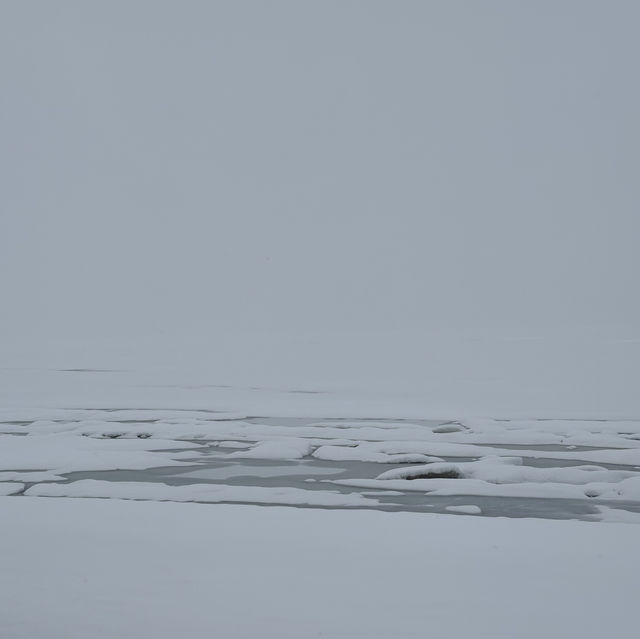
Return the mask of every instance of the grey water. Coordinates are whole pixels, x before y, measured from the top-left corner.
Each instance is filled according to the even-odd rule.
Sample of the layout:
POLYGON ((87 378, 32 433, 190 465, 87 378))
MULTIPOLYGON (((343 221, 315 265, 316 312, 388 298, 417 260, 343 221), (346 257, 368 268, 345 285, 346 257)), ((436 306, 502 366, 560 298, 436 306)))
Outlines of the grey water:
MULTIPOLYGON (((298 461, 266 460, 227 460, 204 455, 195 465, 161 467, 142 470, 121 470, 74 472, 65 475, 67 482, 90 479, 118 482, 148 482, 176 486, 207 483, 221 485, 296 488, 310 491, 329 490, 346 494, 358 494, 376 499, 368 506, 342 506, 338 508, 369 508, 387 511, 446 513, 449 506, 476 505, 482 510, 482 516, 499 517, 591 520, 600 513, 599 506, 611 505, 596 498, 591 500, 552 498, 535 498, 469 495, 435 496, 425 492, 361 488, 333 483, 334 480, 374 478, 385 470, 402 465, 355 461, 342 461, 338 462, 310 459, 298 461)), ((640 513, 640 505, 636 502, 616 502, 616 507, 640 513)), ((532 465, 549 467, 564 465, 555 460, 532 459, 532 465)), ((470 461, 474 458, 443 458, 447 461, 470 461)), ((308 505, 303 507, 328 508, 324 506, 308 505)), ((571 460, 567 465, 573 465, 575 461, 571 460)))

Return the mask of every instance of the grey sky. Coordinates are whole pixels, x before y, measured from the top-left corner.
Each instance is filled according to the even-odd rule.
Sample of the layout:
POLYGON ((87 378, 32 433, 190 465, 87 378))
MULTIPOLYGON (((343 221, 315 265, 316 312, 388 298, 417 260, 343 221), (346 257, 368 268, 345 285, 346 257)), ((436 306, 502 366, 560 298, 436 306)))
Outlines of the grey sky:
POLYGON ((3 334, 39 332, 46 335, 94 333, 135 335, 146 331, 293 330, 417 328, 443 325, 629 324, 640 321, 637 289, 639 221, 638 167, 640 95, 637 83, 639 3, 632 1, 375 2, 43 1, 5 1, 0 4, 0 176, 0 254, 3 334))

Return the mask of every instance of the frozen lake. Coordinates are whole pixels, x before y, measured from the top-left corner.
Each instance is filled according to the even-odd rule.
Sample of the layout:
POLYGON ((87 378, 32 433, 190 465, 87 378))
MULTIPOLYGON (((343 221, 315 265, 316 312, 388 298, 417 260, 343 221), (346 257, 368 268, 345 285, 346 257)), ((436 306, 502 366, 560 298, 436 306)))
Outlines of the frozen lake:
POLYGON ((462 514, 495 517, 600 520, 612 512, 628 520, 640 516, 640 422, 549 420, 512 421, 496 420, 441 421, 437 420, 323 419, 226 415, 200 410, 112 409, 56 409, 48 413, 50 419, 6 418, 1 425, 0 484, 5 495, 28 496, 106 497, 160 501, 183 501, 462 514))

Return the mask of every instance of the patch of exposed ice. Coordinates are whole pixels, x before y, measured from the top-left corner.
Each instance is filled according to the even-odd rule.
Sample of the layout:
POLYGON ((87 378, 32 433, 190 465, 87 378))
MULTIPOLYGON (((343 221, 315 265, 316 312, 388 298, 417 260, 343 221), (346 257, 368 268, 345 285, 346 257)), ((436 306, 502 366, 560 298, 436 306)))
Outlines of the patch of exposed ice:
POLYGON ((248 476, 253 477, 274 477, 292 475, 307 475, 311 474, 322 475, 340 474, 344 471, 339 468, 333 468, 314 466, 308 466, 303 464, 291 466, 274 465, 264 466, 249 466, 236 464, 232 464, 217 468, 207 468, 185 473, 179 473, 181 478, 185 477, 203 479, 226 479, 234 477, 248 476))
POLYGON ((274 441, 265 441, 257 444, 249 449, 228 454, 228 458, 257 459, 274 459, 279 460, 300 459, 310 454, 313 449, 313 445, 307 440, 300 438, 281 438, 274 441))
POLYGON ((373 491, 366 491, 361 494, 371 496, 400 496, 404 494, 403 492, 394 490, 375 490, 373 491))

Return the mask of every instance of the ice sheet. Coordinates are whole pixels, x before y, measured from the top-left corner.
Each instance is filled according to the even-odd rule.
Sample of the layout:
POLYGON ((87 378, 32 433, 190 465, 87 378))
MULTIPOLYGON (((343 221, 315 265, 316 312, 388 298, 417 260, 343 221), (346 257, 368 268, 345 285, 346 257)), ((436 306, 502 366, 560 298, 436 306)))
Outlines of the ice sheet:
POLYGON ((640 581, 637 565, 637 526, 615 523, 495 519, 461 515, 448 516, 362 511, 336 511, 106 500, 3 497, 0 507, 3 517, 0 551, 0 636, 15 639, 141 638, 170 639, 180 636, 260 637, 286 639, 314 636, 348 639, 355 637, 423 639, 426 631, 437 636, 512 639, 515 628, 522 639, 556 636, 586 638, 632 636, 636 625, 636 602, 640 581))

